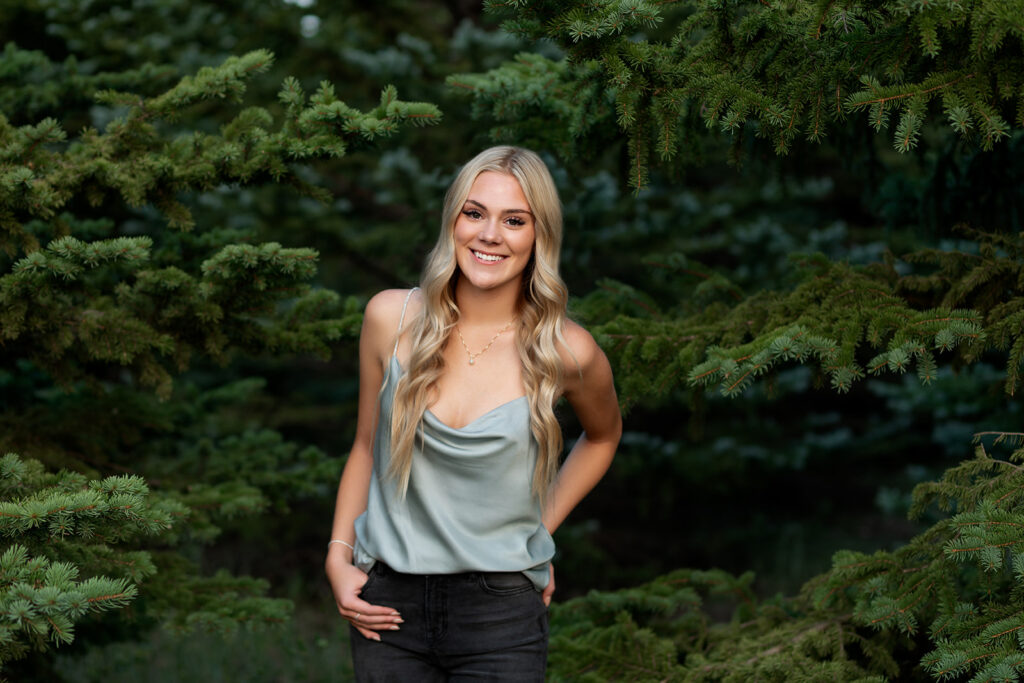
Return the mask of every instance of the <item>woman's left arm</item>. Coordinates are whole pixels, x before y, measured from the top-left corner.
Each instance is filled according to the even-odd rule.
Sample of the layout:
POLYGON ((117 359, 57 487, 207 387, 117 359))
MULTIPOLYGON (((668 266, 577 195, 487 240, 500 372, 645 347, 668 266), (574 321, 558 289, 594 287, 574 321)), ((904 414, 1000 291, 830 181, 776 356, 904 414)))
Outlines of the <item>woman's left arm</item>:
POLYGON ((578 325, 568 322, 566 332, 566 340, 575 358, 568 359, 564 393, 584 430, 561 467, 549 492, 543 516, 543 525, 552 534, 576 506, 596 485, 610 466, 622 433, 622 421, 614 386, 611 368, 606 356, 588 332, 578 325))

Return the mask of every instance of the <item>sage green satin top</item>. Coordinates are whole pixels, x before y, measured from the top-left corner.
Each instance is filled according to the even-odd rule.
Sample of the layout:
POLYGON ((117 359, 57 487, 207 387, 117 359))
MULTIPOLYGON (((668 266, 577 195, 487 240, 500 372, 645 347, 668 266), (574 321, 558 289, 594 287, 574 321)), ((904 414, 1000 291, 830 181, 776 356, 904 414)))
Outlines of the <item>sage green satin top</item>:
POLYGON ((421 423, 422 440, 417 440, 406 499, 398 499, 396 479, 386 476, 390 454, 390 430, 395 387, 403 370, 395 355, 391 355, 379 401, 379 417, 373 447, 374 462, 366 511, 357 518, 354 563, 366 572, 379 559, 400 573, 443 574, 473 571, 522 571, 541 591, 549 581, 548 565, 554 553, 554 542, 542 524, 540 505, 531 488, 537 449, 531 432, 529 402, 525 396, 509 401, 459 429, 451 428, 427 410, 421 423))

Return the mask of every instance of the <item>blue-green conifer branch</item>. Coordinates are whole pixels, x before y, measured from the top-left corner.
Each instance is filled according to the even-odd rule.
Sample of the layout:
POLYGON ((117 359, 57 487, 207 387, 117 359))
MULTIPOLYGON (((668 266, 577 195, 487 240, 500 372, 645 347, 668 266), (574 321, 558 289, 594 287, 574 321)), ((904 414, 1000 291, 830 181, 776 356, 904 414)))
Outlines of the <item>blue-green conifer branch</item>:
POLYGON ((13 43, 6 43, 0 56, 0 112, 17 112, 22 116, 35 117, 59 112, 62 108, 85 104, 94 100, 97 93, 104 90, 146 87, 164 83, 169 85, 177 72, 177 68, 144 63, 136 68, 123 71, 93 73, 84 68, 73 54, 60 63, 53 62, 41 51, 21 49, 13 43))
POLYGON ((142 538, 160 535, 174 524, 174 517, 183 515, 186 509, 173 501, 153 501, 141 477, 116 476, 98 480, 71 473, 48 474, 37 461, 25 461, 12 453, 0 459, 0 534, 3 538, 0 572, 0 663, 23 656, 29 647, 44 649, 48 642, 65 645, 74 639, 74 623, 87 614, 126 607, 138 594, 137 586, 157 571, 148 553, 113 547, 132 543, 142 538))
POLYGON ((197 132, 167 140, 154 123, 174 120, 184 108, 208 99, 240 100, 248 78, 267 69, 273 58, 267 51, 256 51, 188 76, 164 94, 150 98, 109 90, 96 95, 100 100, 127 109, 102 132, 90 129, 71 142, 55 119, 14 128, 0 116, 0 246, 10 253, 27 252, 0 281, 0 340, 27 348, 26 355, 67 384, 83 376, 92 362, 132 365, 141 381, 166 396, 172 388, 168 357, 179 372, 199 353, 225 363, 233 351, 329 354, 329 342, 358 329, 358 317, 332 318, 341 303, 334 293, 313 291, 305 283, 315 275, 316 251, 284 248, 277 244, 225 246, 203 263, 201 278, 175 267, 153 267, 150 238, 119 238, 87 243, 69 236, 56 239, 40 250, 35 231, 25 230, 29 221, 67 223, 57 213, 78 195, 97 205, 116 195, 129 207, 153 205, 164 214, 170 227, 189 231, 196 225, 189 209, 175 198, 182 192, 210 190, 226 183, 288 182, 319 197, 325 193, 299 180, 290 164, 298 160, 343 156, 348 149, 397 132, 400 126, 436 124, 441 115, 433 105, 400 101, 393 86, 383 89, 379 106, 365 114, 338 101, 330 84, 324 82, 308 103, 295 78, 287 78, 279 96, 286 107, 286 121, 274 132, 272 115, 260 107, 245 108, 214 135, 197 132), (94 275, 125 277, 110 293, 94 275), (281 305, 290 305, 291 314, 281 316, 281 305))
POLYGON ((535 124, 546 116, 555 116, 573 137, 555 148, 587 156, 602 148, 602 142, 619 133, 627 138, 631 183, 642 188, 654 153, 666 165, 698 143, 700 127, 715 128, 739 141, 747 132, 768 139, 778 154, 786 154, 800 137, 818 143, 850 117, 862 118, 877 131, 891 128, 892 144, 901 153, 916 148, 927 120, 944 121, 965 139, 987 150, 1024 125, 1023 0, 961 0, 954 2, 827 0, 800 2, 765 0, 650 2, 642 0, 601 0, 584 5, 574 2, 489 0, 484 6, 511 32, 532 39, 550 39, 566 51, 564 61, 547 63, 525 55, 486 73, 455 75, 448 82, 472 96, 475 114, 493 119, 496 139, 536 140, 545 147, 556 136, 535 124))
POLYGON ((791 291, 763 291, 742 298, 727 281, 702 273, 701 284, 693 285, 693 268, 677 269, 681 302, 673 309, 661 310, 633 289, 610 283, 574 304, 583 317, 594 320, 594 333, 615 364, 623 402, 628 404, 641 397, 661 396, 680 384, 719 389, 725 396, 738 396, 751 385, 789 364, 814 366, 824 384, 844 393, 857 381, 873 375, 914 372, 925 385, 935 378, 939 363, 978 361, 987 349, 1007 354, 1005 392, 1014 396, 1020 385, 1024 354, 1024 296, 1021 291, 1024 263, 1020 258, 1022 237, 972 233, 980 242, 979 255, 928 250, 906 256, 907 261, 934 267, 932 274, 899 275, 892 263, 856 267, 811 256, 793 262, 802 269, 801 280, 791 291), (712 287, 740 301, 719 298, 708 303, 696 296, 701 287, 712 287), (608 318, 608 296, 622 300, 621 312, 608 318))
POLYGON ((797 597, 758 599, 749 588, 752 576, 733 577, 724 572, 683 570, 667 574, 646 585, 611 593, 594 593, 553 608, 551 674, 555 680, 724 681, 857 681, 879 683, 909 676, 911 680, 1018 680, 1024 665, 1021 613, 1024 609, 1024 451, 1020 434, 1000 434, 997 439, 1018 444, 1009 458, 995 458, 980 445, 974 458, 946 472, 942 481, 918 485, 912 514, 919 515, 936 503, 954 512, 897 550, 868 553, 841 551, 834 556, 831 570, 809 581, 797 597), (732 619, 715 619, 706 603, 714 595, 732 605, 732 619))

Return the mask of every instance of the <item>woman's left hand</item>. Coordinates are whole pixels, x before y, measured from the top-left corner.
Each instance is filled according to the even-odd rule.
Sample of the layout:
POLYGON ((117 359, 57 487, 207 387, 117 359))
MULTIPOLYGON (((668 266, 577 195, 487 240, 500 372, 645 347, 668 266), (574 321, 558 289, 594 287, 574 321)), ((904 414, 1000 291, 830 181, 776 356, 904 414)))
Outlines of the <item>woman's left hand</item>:
POLYGON ((555 590, 555 582, 553 564, 549 564, 549 581, 542 593, 542 598, 545 606, 550 606, 553 594, 555 590))

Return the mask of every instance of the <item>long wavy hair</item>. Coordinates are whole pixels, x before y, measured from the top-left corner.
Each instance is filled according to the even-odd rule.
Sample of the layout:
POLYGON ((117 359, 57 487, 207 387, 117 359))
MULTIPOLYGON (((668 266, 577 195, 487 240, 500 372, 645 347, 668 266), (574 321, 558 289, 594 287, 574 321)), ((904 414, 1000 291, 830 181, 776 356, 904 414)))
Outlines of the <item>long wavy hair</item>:
POLYGON ((392 414, 390 475, 397 479, 399 494, 405 496, 411 472, 414 442, 437 381, 445 367, 442 351, 461 315, 455 300, 455 286, 459 276, 455 252, 454 226, 478 174, 490 170, 510 175, 518 181, 535 219, 535 241, 533 255, 524 270, 515 342, 521 363, 523 382, 529 402, 531 432, 538 446, 532 488, 542 502, 557 472, 563 442, 554 409, 564 375, 558 345, 566 345, 563 335, 568 295, 558 269, 562 232, 562 213, 557 191, 547 167, 536 153, 520 147, 499 146, 486 149, 464 165, 445 195, 439 238, 428 256, 420 282, 423 304, 420 314, 410 321, 411 351, 407 371, 397 383, 392 414))

